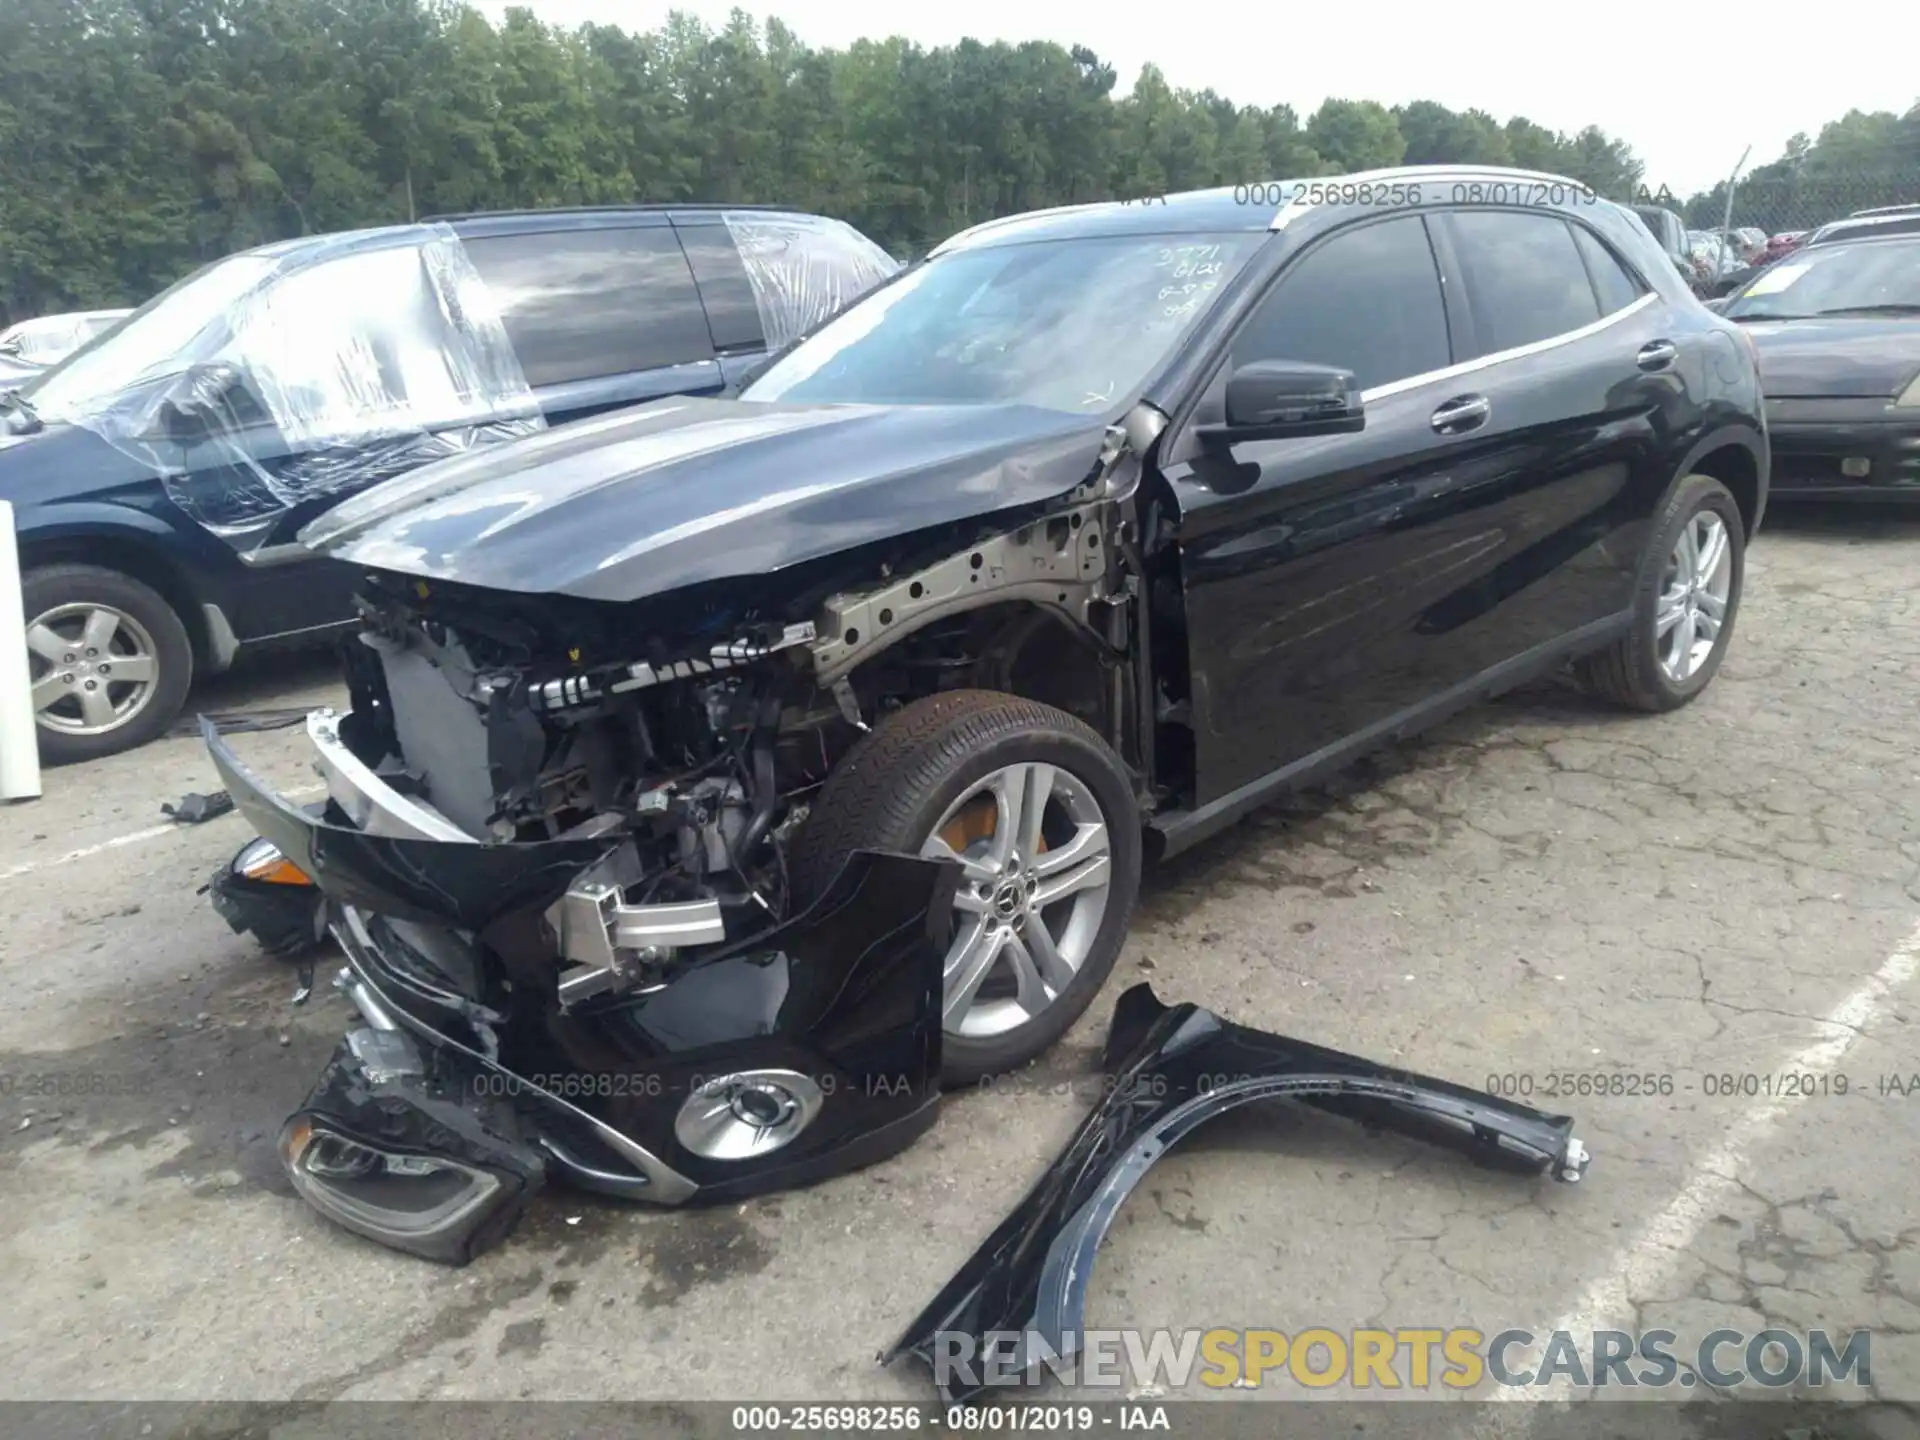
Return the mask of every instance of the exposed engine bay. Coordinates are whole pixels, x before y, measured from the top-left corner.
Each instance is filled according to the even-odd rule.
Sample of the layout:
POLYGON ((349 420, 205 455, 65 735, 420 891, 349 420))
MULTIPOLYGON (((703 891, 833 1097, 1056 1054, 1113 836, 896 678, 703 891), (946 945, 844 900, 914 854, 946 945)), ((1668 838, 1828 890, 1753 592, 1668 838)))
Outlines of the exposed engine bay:
MULTIPOLYGON (((772 928, 810 897, 797 894, 790 854, 814 792, 872 723, 910 699, 987 678, 1041 645, 1076 650, 1084 673, 1111 673, 1112 683, 1061 697, 1109 734, 1132 709, 1114 540, 1102 518, 1112 507, 1090 502, 920 563, 873 562, 864 588, 836 588, 850 570, 845 558, 807 589, 784 577, 776 600, 760 604, 737 583, 720 596, 689 590, 629 608, 496 592, 374 574, 361 595, 363 631, 345 647, 351 712, 338 720, 337 740, 387 788, 412 803, 420 837, 497 844, 600 838, 618 843, 547 912, 565 966, 556 983, 563 1008, 603 993, 643 991, 667 982, 707 950, 772 928)), ((382 816, 348 814, 348 821, 378 831, 382 816)))

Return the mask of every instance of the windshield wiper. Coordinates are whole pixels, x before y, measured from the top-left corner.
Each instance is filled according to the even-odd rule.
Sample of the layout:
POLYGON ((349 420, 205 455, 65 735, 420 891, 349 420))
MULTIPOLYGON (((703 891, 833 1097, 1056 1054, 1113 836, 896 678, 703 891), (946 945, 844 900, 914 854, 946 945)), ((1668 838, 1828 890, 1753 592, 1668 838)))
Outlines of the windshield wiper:
POLYGON ((1723 315, 1734 322, 1792 320, 1813 318, 1803 313, 1758 310, 1723 315))
POLYGON ((1817 315, 1822 317, 1833 316, 1886 314, 1893 315, 1920 315, 1920 304, 1906 303, 1885 303, 1877 304, 1829 308, 1818 311, 1817 315))

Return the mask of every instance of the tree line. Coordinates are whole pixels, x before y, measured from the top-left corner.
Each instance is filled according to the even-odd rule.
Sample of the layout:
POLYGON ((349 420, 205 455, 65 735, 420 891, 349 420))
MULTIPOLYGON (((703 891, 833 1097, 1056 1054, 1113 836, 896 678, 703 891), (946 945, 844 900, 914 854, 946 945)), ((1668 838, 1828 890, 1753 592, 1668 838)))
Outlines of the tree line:
MULTIPOLYGON (((1423 100, 1392 108, 1368 100, 1330 99, 1304 119, 1290 105, 1239 105, 1210 90, 1180 90, 1150 64, 1121 99, 1114 69, 1086 47, 1037 42, 923 47, 899 38, 860 41, 843 50, 809 48, 786 25, 737 13, 717 31, 679 13, 653 33, 595 24, 560 30, 517 8, 497 23, 457 0, 0 0, 0 307, 6 319, 82 306, 135 303, 205 261, 269 239, 481 209, 646 201, 779 202, 844 217, 905 257, 978 220, 1037 207, 1412 163, 1480 161, 1563 173, 1622 199, 1644 183, 1643 165, 1625 144, 1593 126, 1574 134, 1423 100)), ((1914 172, 1916 113, 1839 121, 1850 154, 1866 126, 1914 172)), ((1779 163, 1812 166, 1829 144, 1825 133, 1779 163)))
MULTIPOLYGON (((1813 227, 1863 208, 1920 201, 1920 103, 1901 114, 1853 110, 1823 127, 1817 138, 1798 133, 1789 139, 1781 156, 1740 176, 1734 186, 1734 224, 1755 226, 1770 233, 1813 227)), ((1728 186, 1723 182, 1687 200, 1683 211, 1689 226, 1718 227, 1725 213, 1728 186)))

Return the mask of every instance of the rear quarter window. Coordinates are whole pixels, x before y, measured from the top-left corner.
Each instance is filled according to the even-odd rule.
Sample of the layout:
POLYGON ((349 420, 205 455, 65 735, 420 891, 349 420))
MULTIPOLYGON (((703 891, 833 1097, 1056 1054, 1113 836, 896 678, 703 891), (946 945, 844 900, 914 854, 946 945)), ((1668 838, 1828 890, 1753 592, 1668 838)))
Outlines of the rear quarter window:
POLYGON ((752 283, 728 227, 716 216, 709 222, 675 221, 679 235, 704 301, 713 344, 721 352, 751 351, 762 346, 765 338, 752 283))
POLYGON ((1609 247, 1590 231, 1577 224, 1572 226, 1576 244, 1586 265, 1603 314, 1611 314, 1625 308, 1646 293, 1641 281, 1631 273, 1609 247))
POLYGON ((723 217, 750 280, 767 348, 776 350, 813 330, 899 270, 901 265, 869 238, 840 221, 823 216, 730 210, 723 217))

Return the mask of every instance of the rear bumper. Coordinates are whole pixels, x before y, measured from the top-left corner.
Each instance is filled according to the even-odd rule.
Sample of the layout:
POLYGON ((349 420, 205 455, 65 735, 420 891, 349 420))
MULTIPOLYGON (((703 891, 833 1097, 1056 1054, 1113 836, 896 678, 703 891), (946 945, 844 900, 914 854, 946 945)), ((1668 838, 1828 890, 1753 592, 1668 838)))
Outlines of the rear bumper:
POLYGON ((1776 499, 1920 500, 1920 410, 1896 411, 1884 400, 1839 400, 1769 401, 1769 433, 1772 456, 1771 489, 1776 499))
POLYGON ((548 1173, 605 1193, 666 1205, 723 1200, 811 1183, 900 1151, 936 1120, 941 1060, 941 973, 958 867, 902 855, 860 852, 807 911, 738 944, 709 946, 654 988, 561 1000, 567 962, 550 921, 556 902, 618 842, 606 838, 514 844, 423 837, 395 791, 317 726, 334 803, 321 816, 296 808, 267 788, 203 720, 208 749, 235 804, 323 892, 346 966, 339 981, 364 1017, 283 1134, 282 1156, 304 1196, 332 1219, 388 1246, 459 1264, 504 1235, 548 1173), (357 810, 395 835, 339 823, 357 810))

